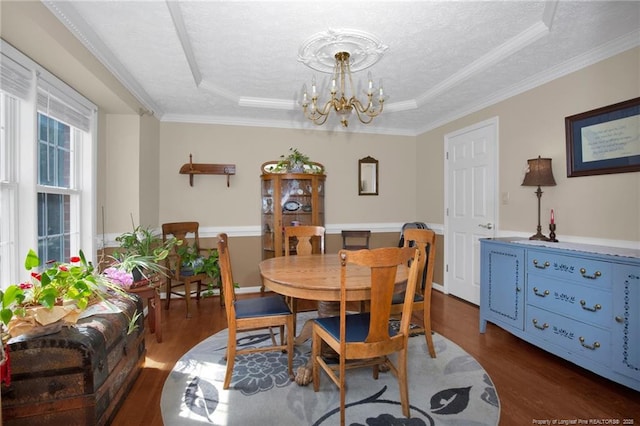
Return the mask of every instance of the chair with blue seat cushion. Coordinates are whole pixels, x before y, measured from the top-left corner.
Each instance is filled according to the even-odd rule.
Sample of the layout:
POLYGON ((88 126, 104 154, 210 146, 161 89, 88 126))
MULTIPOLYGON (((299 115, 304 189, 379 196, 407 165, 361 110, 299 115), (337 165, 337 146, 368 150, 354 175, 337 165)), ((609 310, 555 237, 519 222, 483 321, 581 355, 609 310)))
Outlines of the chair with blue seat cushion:
POLYGON ((227 365, 223 388, 227 390, 230 384, 236 355, 260 352, 287 351, 289 376, 294 377, 292 372, 294 335, 293 320, 293 314, 282 297, 278 295, 263 297, 236 299, 228 242, 228 235, 222 232, 218 237, 219 262, 228 326, 227 365), (256 329, 268 329, 271 334, 272 345, 237 349, 237 332, 256 329), (277 343, 271 327, 279 327, 280 335, 280 344, 277 343), (284 331, 285 327, 287 333, 285 338, 284 331))
MULTIPOLYGON (((412 335, 424 332, 428 350, 431 357, 435 359, 436 353, 432 337, 431 320, 431 298, 436 250, 436 235, 433 230, 414 228, 403 230, 403 246, 408 247, 413 247, 419 249, 421 253, 418 275, 418 283, 413 294, 412 312, 422 312, 423 322, 423 327, 415 328, 411 330, 412 335)), ((405 297, 405 291, 394 294, 391 310, 391 315, 398 315, 403 313, 403 305, 405 297)))
POLYGON ((340 251, 341 267, 340 278, 341 282, 340 315, 316 319, 313 324, 312 353, 314 391, 319 392, 320 369, 324 370, 340 390, 340 424, 345 425, 345 374, 347 369, 359 367, 373 366, 373 378, 377 380, 380 365, 384 364, 398 379, 403 415, 410 417, 407 378, 407 352, 412 302, 418 275, 420 251, 414 248, 406 247, 399 248, 388 247, 371 250, 340 251), (369 312, 347 314, 347 299, 348 269, 359 267, 369 268, 371 273, 371 292, 369 312), (391 303, 395 289, 396 276, 399 267, 404 267, 411 263, 408 276, 407 288, 401 325, 396 332, 389 324, 391 303), (328 362, 322 355, 322 346, 323 342, 336 352, 339 358, 338 364, 328 362), (397 366, 387 357, 397 352, 397 366))

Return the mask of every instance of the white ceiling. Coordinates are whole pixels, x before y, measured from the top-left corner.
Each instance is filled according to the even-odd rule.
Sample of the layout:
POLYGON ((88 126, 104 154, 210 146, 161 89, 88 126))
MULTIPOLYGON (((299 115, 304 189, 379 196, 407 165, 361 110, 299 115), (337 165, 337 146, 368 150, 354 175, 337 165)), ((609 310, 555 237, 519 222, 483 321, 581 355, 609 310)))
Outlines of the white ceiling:
MULTIPOLYGON (((375 80, 383 79, 386 98, 384 113, 366 127, 351 117, 348 130, 341 129, 338 118, 332 117, 319 129, 390 134, 415 135, 636 46, 640 45, 640 2, 634 1, 313 1, 103 1, 44 1, 45 4, 143 104, 161 120, 291 128, 318 128, 304 118, 299 106, 303 84, 309 86, 312 75, 316 74, 319 86, 328 84, 329 75, 314 71, 298 61, 298 52, 303 43, 313 35, 333 29, 357 30, 371 34, 388 47, 379 61, 369 69, 354 74, 354 83, 362 85, 370 70, 375 80)), ((320 90, 320 100, 327 100, 326 90, 320 90)))

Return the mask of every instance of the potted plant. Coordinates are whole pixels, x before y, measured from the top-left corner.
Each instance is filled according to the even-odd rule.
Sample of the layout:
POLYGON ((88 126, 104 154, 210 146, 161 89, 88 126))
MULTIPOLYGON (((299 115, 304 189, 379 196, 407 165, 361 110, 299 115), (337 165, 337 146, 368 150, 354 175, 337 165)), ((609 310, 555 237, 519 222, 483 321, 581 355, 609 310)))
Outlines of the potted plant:
POLYGON ((308 156, 302 153, 296 148, 289 148, 289 155, 280 155, 280 159, 277 164, 273 167, 272 172, 305 173, 321 173, 323 170, 318 164, 311 161, 308 156))
POLYGON ((71 257, 69 262, 53 262, 39 268, 40 260, 34 250, 30 250, 26 257, 24 265, 31 277, 28 281, 8 286, 4 291, 0 290, 0 318, 3 331, 14 337, 54 323, 75 323, 79 315, 92 303, 107 299, 112 293, 126 294, 121 285, 106 275, 99 273, 92 263, 87 261, 82 251, 76 256, 71 257))
POLYGON ((163 242, 161 235, 155 233, 150 228, 137 225, 132 231, 121 234, 115 240, 121 245, 114 253, 112 257, 116 260, 116 265, 117 269, 133 274, 134 282, 143 280, 151 274, 158 273, 164 274, 166 269, 161 263, 169 254, 174 246, 180 246, 183 242, 174 237, 163 242))
POLYGON ((177 248, 177 253, 181 264, 180 271, 180 275, 194 275, 204 273, 210 278, 207 295, 212 295, 212 289, 219 285, 220 272, 218 260, 218 252, 214 249, 203 251, 201 248, 199 251, 195 245, 184 244, 177 248), (213 284, 218 282, 218 285, 213 284))

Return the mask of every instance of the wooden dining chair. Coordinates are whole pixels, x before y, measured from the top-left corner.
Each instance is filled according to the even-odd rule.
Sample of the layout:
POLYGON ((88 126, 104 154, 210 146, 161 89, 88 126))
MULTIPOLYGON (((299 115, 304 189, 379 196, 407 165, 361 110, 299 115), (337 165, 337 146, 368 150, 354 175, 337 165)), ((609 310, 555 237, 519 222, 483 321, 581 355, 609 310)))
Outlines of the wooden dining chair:
POLYGON ((369 249, 369 243, 371 234, 371 230, 342 230, 341 233, 343 241, 342 248, 346 250, 350 250, 369 249))
MULTIPOLYGON (((421 229, 405 229, 404 234, 403 246, 408 247, 414 247, 420 250, 421 255, 418 276, 418 285, 416 285, 413 297, 412 312, 423 312, 423 327, 411 330, 412 334, 424 332, 428 350, 431 357, 436 359, 436 354, 432 336, 431 323, 431 296, 436 250, 436 235, 433 230, 421 229)), ((394 294, 391 310, 392 315, 398 315, 403 313, 403 306, 405 298, 405 291, 394 294)))
POLYGON ((288 360, 288 368, 289 376, 293 379, 294 325, 294 316, 282 297, 278 295, 259 297, 236 299, 234 282, 228 245, 228 237, 226 233, 220 233, 218 239, 219 261, 228 326, 227 365, 223 388, 227 390, 230 384, 236 355, 260 352, 287 351, 288 360), (268 329, 271 335, 272 345, 268 346, 250 347, 237 349, 237 332, 257 329, 268 329), (272 331, 271 327, 279 327, 280 335, 280 344, 278 344, 272 331), (285 338, 284 329, 287 333, 285 338))
MULTIPOLYGON (((343 243, 342 248, 346 250, 352 250, 369 249, 371 230, 342 230, 341 232, 343 243)), ((364 313, 367 309, 367 301, 363 300, 360 303, 360 311, 364 313)))
POLYGON ((346 369, 359 367, 372 366, 374 379, 378 379, 379 367, 383 363, 398 379, 403 416, 410 417, 407 377, 407 355, 412 297, 417 282, 420 251, 414 248, 385 247, 371 250, 348 251, 340 250, 341 268, 340 276, 341 284, 340 315, 315 319, 313 325, 312 343, 313 379, 314 391, 319 391, 320 369, 322 368, 340 390, 340 424, 345 425, 345 396, 346 390, 345 377, 346 369), (371 268, 371 295, 370 312, 347 314, 347 299, 348 269, 359 267, 371 268), (394 331, 389 324, 391 303, 395 287, 395 280, 398 267, 405 267, 412 260, 408 276, 404 310, 399 331, 394 331), (340 356, 338 364, 327 362, 321 355, 323 341, 340 356), (387 357, 397 352, 397 366, 387 357))
MULTIPOLYGON (((208 277, 205 273, 195 274, 188 272, 182 270, 182 263, 178 251, 178 246, 175 245, 172 252, 168 255, 165 261, 165 266, 169 272, 166 279, 166 296, 167 300, 165 309, 169 309, 172 297, 174 295, 185 299, 186 303, 186 316, 191 318, 190 305, 190 300, 192 295, 196 295, 196 300, 199 302, 203 284, 207 281, 208 277), (175 289, 183 287, 183 293, 175 289), (194 283, 198 287, 195 289, 191 288, 194 283)), ((186 244, 194 244, 195 250, 205 252, 200 249, 199 232, 199 222, 174 222, 162 224, 162 233, 163 243, 172 237, 182 241, 182 246, 186 244), (190 238, 193 242, 189 243, 190 238)))
MULTIPOLYGON (((293 254, 298 255, 302 255, 321 254, 325 252, 325 228, 321 226, 303 225, 297 226, 284 226, 284 235, 285 257, 293 254)), ((297 313, 298 309, 297 304, 297 298, 289 297, 287 301, 294 315, 294 328, 295 330, 297 313)))

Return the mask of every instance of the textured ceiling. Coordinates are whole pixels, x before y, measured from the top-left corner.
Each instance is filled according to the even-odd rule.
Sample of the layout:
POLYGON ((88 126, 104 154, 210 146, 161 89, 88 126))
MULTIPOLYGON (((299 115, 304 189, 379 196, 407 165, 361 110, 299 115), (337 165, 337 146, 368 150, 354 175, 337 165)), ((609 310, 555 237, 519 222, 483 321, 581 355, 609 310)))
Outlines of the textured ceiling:
POLYGON ((315 73, 320 90, 320 100, 326 100, 329 75, 315 71, 298 61, 298 51, 305 41, 317 33, 345 29, 367 32, 388 47, 378 62, 368 69, 353 74, 360 94, 369 70, 376 81, 383 79, 386 98, 384 113, 366 127, 351 117, 348 130, 342 130, 338 117, 331 117, 321 129, 343 131, 415 135, 633 47, 640 45, 640 2, 632 1, 325 1, 95 1, 42 1, 159 120, 298 128, 318 128, 304 118, 299 105, 303 86, 315 73))

